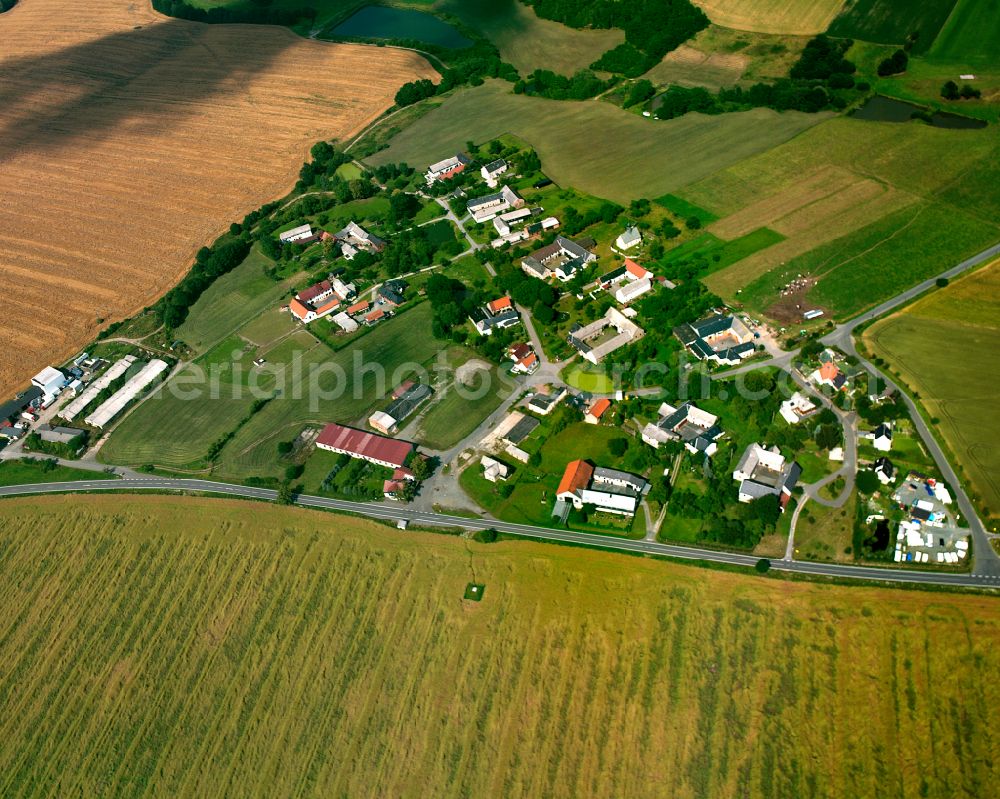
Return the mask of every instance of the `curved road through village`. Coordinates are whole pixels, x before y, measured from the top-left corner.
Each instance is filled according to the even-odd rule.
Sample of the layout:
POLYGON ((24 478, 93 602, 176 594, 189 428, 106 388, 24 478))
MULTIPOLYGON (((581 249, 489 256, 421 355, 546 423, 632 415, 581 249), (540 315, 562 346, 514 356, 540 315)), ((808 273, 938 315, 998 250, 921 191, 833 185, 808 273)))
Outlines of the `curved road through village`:
MULTIPOLYGON (((297 495, 295 504, 305 507, 352 513, 376 519, 433 527, 451 527, 472 530, 491 529, 527 538, 636 554, 753 567, 759 559, 748 555, 569 531, 536 526, 418 511, 399 505, 352 502, 308 495, 297 495)), ((277 500, 277 491, 205 480, 150 477, 127 477, 121 480, 101 480, 46 483, 0 487, 0 497, 73 492, 120 491, 159 491, 194 492, 265 501, 277 500)), ((930 585, 957 588, 1000 588, 1000 574, 958 574, 792 561, 774 561, 771 567, 779 571, 810 576, 905 584, 930 585)))

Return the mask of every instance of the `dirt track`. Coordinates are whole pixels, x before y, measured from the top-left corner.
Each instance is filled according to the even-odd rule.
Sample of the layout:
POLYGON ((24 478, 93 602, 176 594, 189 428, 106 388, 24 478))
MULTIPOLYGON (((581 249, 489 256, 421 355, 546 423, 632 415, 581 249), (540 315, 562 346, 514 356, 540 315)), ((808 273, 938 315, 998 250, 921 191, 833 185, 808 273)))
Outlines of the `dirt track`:
POLYGON ((322 138, 347 138, 384 111, 402 82, 437 75, 419 55, 395 49, 329 44, 305 40, 280 27, 207 25, 160 17, 142 0, 90 0, 85 6, 73 0, 23 0, 0 18, 0 283, 5 312, 0 320, 0 398, 22 387, 39 368, 72 353, 100 328, 98 321, 124 317, 155 299, 184 275, 196 250, 250 210, 289 189, 311 144, 322 138))

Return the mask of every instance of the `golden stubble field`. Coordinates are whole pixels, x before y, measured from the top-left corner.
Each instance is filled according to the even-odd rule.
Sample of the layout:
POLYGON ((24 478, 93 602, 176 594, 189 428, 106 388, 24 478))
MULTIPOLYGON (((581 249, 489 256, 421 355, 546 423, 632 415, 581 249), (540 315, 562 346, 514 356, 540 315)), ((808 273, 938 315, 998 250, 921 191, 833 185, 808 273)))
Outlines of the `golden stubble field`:
POLYGON ((391 105, 397 88, 407 81, 436 74, 422 57, 402 50, 311 42, 283 28, 256 26, 212 26, 161 17, 143 0, 24 0, 0 18, 0 289, 5 302, 0 324, 0 397, 20 388, 39 367, 70 354, 99 329, 98 319, 118 319, 149 303, 173 285, 188 268, 195 252, 243 214, 290 189, 312 142, 351 136, 391 105))
POLYGON ((993 711, 1000 699, 1000 598, 790 582, 524 541, 482 545, 454 537, 393 529, 360 519, 245 502, 189 497, 78 496, 2 500, 0 508, 0 796, 629 797, 944 797, 989 795, 1000 774, 1000 738, 993 711), (461 599, 471 580, 486 584, 481 604, 461 599))

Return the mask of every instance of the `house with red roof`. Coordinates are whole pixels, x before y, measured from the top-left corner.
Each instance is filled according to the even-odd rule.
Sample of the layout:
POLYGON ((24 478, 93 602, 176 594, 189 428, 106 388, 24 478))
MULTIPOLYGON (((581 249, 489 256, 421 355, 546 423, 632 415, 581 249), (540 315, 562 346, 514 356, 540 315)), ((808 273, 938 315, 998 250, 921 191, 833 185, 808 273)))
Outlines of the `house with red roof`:
MULTIPOLYGON (((394 469, 401 469, 414 450, 413 443, 398 440, 334 423, 326 424, 315 442, 318 448, 365 460, 372 463, 394 469)), ((403 474, 400 479, 407 479, 403 474)))
POLYGON ((815 370, 810 377, 812 381, 821 386, 828 386, 837 391, 846 390, 847 386, 847 378, 840 370, 836 363, 831 359, 823 362, 819 369, 815 370))

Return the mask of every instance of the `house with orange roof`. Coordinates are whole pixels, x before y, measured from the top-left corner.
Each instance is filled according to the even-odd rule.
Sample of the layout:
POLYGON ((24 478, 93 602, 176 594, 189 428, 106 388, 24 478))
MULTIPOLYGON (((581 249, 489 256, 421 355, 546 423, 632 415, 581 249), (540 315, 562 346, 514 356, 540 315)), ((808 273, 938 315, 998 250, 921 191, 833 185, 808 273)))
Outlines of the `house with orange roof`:
POLYGON ((823 362, 820 367, 810 375, 810 379, 818 385, 823 386, 828 386, 837 391, 846 389, 847 378, 840 370, 836 363, 831 359, 823 362))
POLYGON ((305 325, 336 310, 340 305, 342 298, 336 293, 330 280, 323 280, 296 294, 294 298, 289 304, 289 309, 294 317, 305 325))
POLYGON ((582 459, 568 463, 556 492, 557 503, 552 515, 565 519, 570 505, 580 511, 586 505, 592 505, 597 511, 629 516, 634 515, 640 501, 649 488, 648 482, 642 477, 623 471, 602 467, 595 467, 582 459))
POLYGON ((652 273, 630 258, 625 259, 625 268, 630 280, 636 280, 652 277, 652 273))
POLYGON ((366 300, 362 300, 350 306, 346 309, 346 313, 351 316, 355 316, 361 313, 369 311, 370 303, 366 300))
POLYGON ((486 308, 492 314, 496 314, 503 310, 508 309, 512 307, 512 302, 510 296, 504 296, 488 302, 486 308))
POLYGON ((504 296, 491 301, 481 308, 475 308, 469 317, 479 334, 489 336, 496 329, 505 329, 521 323, 520 316, 509 296, 504 296))
POLYGON ((584 421, 590 424, 598 424, 603 416, 611 407, 611 400, 606 398, 602 398, 594 401, 590 406, 585 414, 584 421))
POLYGON ((386 314, 384 310, 379 306, 364 316, 364 322, 369 325, 375 324, 385 318, 386 314))

